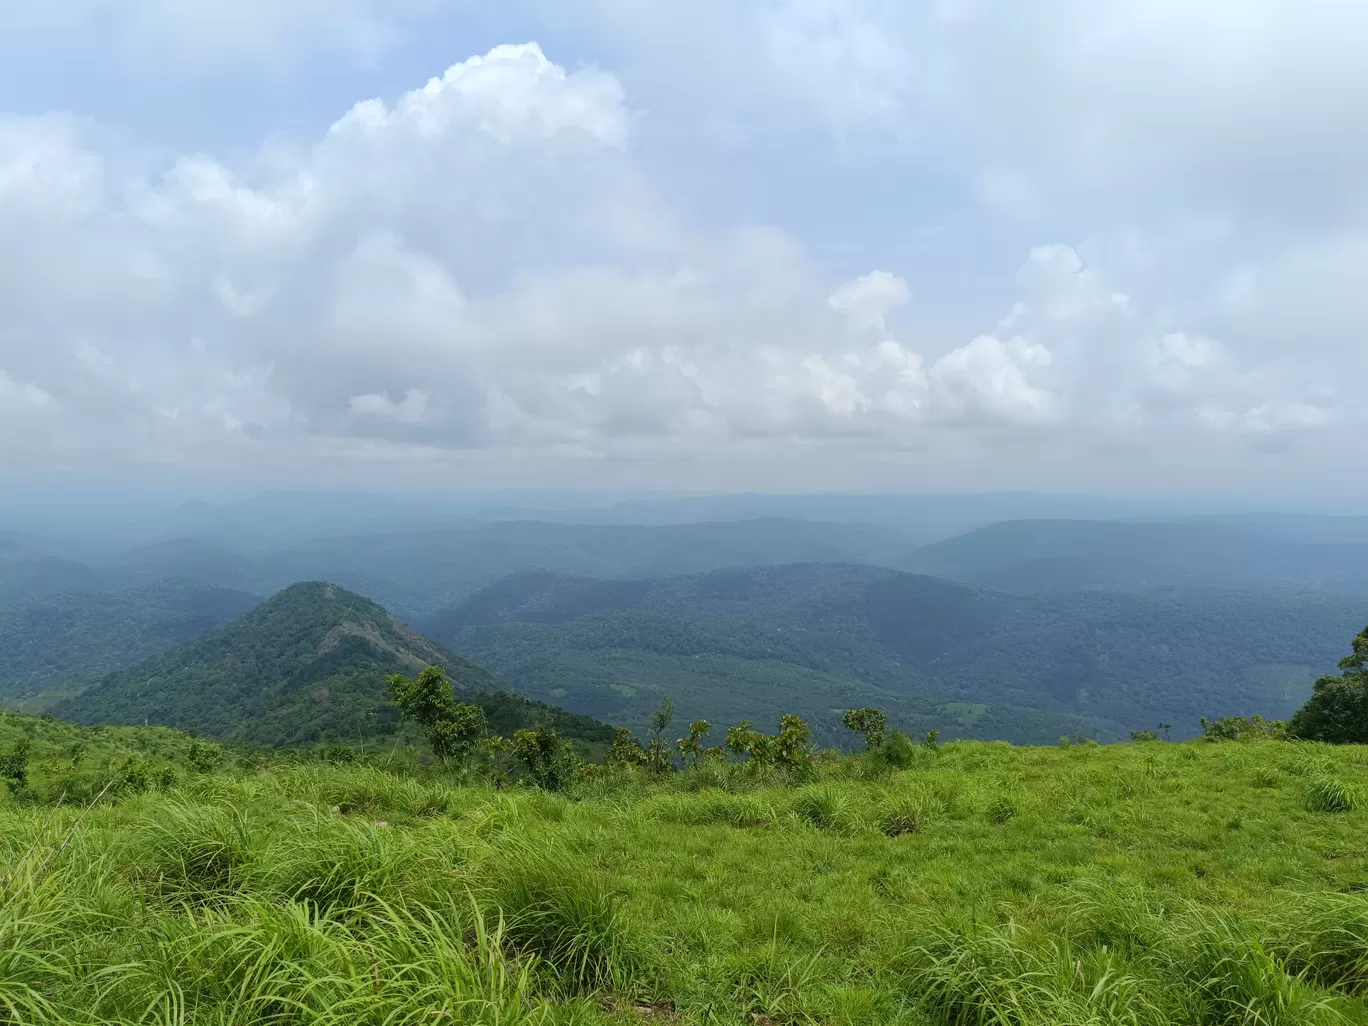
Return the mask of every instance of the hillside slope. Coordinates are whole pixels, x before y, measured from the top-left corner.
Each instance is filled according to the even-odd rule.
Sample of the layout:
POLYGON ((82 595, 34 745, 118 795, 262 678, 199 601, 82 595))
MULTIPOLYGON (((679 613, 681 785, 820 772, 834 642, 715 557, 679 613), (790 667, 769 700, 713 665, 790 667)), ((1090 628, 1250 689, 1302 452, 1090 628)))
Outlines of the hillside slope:
POLYGON ((514 696, 489 671, 434 644, 372 602, 332 584, 313 582, 293 585, 231 623, 139 665, 110 674, 84 692, 53 707, 52 714, 81 723, 153 723, 196 730, 215 737, 271 745, 307 743, 325 739, 361 740, 392 735, 401 728, 397 712, 384 697, 384 677, 391 673, 414 674, 430 664, 445 666, 458 692, 484 707, 492 730, 505 733, 537 721, 552 723, 566 735, 588 742, 604 741, 612 735, 607 726, 514 696))
POLYGON ((78 593, 44 597, 0 606, 0 700, 21 701, 50 690, 76 691, 105 674, 140 661, 191 640, 249 610, 260 602, 259 597, 227 589, 172 582, 135 590, 112 593, 78 593))
POLYGON ((1346 641, 1368 621, 1368 603, 1327 595, 1291 597, 1201 593, 1138 595, 1096 593, 1020 596, 867 566, 811 564, 729 571, 648 581, 599 581, 540 573, 517 574, 436 615, 424 629, 497 670, 525 692, 594 716, 641 724, 664 693, 673 693, 682 718, 771 721, 784 711, 800 711, 830 740, 840 736, 839 711, 854 705, 877 704, 915 729, 936 728, 948 733, 1040 743, 1079 730, 1110 738, 1167 721, 1182 735, 1195 734, 1200 716, 1257 713, 1285 717, 1304 699, 1315 676, 1333 667, 1346 641))

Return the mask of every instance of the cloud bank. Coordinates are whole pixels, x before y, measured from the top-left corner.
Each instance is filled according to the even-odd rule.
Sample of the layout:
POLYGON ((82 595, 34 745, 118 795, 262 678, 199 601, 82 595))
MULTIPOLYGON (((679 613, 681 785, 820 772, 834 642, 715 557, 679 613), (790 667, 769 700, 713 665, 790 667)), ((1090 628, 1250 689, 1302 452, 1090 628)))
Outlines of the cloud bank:
MULTIPOLYGON (((496 463, 534 477, 550 464, 615 466, 619 484, 641 466, 678 465, 681 484, 709 487, 708 460, 799 461, 814 479, 786 470, 768 486, 823 487, 825 467, 929 467, 922 484, 1067 484, 1123 481, 1131 464, 1162 489, 1164 467, 1280 473, 1348 453, 1364 427, 1355 380, 1368 366, 1363 145, 1337 118, 1365 96, 1362 62, 1350 63, 1336 22, 1361 16, 1327 7, 1293 18, 1278 5, 1042 4, 999 18, 975 3, 704 5, 698 14, 752 33, 752 64, 733 67, 725 47, 704 53, 721 85, 763 79, 770 103, 803 113, 857 182, 870 161, 918 163, 938 137, 983 220, 1037 236, 1015 250, 1016 275, 971 304, 977 328, 958 337, 924 327, 939 300, 910 265, 840 271, 800 225, 700 216, 642 143, 654 116, 608 66, 559 64, 535 43, 497 46, 395 96, 359 101, 308 138, 271 137, 250 154, 162 153, 68 112, 0 115, 0 464, 9 469, 133 465, 200 468, 439 467, 496 463), (1305 76, 1335 102, 1311 123, 1266 80, 1269 68, 1305 76)), ((299 25, 327 24, 336 47, 380 46, 399 9, 282 3, 247 39, 175 2, 137 9, 90 2, 63 8, 77 22, 100 6, 133 39, 177 38, 237 60, 291 46, 299 25)), ((626 17, 618 28, 645 55, 683 8, 666 4, 650 24, 626 17)), ((859 483, 905 485, 871 469, 859 483)), ((611 18, 615 5, 596 3, 585 14, 611 18)), ((723 101, 702 89, 699 110, 723 101)))

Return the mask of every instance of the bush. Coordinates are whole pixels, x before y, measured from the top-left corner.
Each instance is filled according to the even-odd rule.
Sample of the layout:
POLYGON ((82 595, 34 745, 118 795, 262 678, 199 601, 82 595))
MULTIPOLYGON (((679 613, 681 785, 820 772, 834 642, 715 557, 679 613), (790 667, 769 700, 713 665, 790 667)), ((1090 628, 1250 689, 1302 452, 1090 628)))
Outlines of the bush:
POLYGON ((1222 717, 1215 720, 1209 720, 1205 717, 1201 718, 1204 740, 1213 742, 1236 741, 1281 740, 1287 738, 1287 725, 1284 721, 1268 720, 1256 715, 1251 718, 1237 717, 1222 717))
POLYGON ((561 791, 572 778, 580 762, 571 745, 560 738, 555 728, 539 724, 531 729, 519 729, 513 736, 510 748, 513 756, 524 768, 528 776, 537 786, 550 791, 561 791))
POLYGON ((870 756, 876 761, 891 769, 905 769, 913 765, 917 757, 917 747, 910 737, 899 731, 893 730, 880 745, 871 751, 870 756))

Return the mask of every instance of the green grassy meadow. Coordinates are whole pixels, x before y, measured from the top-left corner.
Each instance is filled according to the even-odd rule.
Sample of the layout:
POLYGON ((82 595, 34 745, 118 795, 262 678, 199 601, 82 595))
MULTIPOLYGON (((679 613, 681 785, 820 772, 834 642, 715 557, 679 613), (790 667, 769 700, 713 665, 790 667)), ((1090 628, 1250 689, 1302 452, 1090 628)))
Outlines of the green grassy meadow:
POLYGON ((806 781, 719 763, 655 778, 636 768, 599 769, 562 796, 516 786, 463 785, 420 767, 394 773, 373 765, 279 765, 167 776, 167 786, 92 805, 0 804, 0 1021, 18 1023, 422 1023, 1219 1024, 1368 1023, 1368 753, 1368 748, 1268 741, 1033 748, 971 742, 916 747, 901 770, 866 756, 822 757, 806 781))

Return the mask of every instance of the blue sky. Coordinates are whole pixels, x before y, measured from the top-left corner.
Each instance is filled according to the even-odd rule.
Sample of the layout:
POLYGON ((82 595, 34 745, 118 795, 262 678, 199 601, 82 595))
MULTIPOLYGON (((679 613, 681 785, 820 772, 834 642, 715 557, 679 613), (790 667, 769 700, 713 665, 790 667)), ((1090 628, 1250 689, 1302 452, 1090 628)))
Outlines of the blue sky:
POLYGON ((329 484, 825 490, 1044 490, 1292 494, 1368 488, 1351 473, 1365 432, 1361 382, 1368 367, 1368 142, 1353 128, 1368 105, 1368 10, 1338 2, 1062 0, 1007 6, 967 0, 702 0, 467 3, 450 0, 12 0, 0 51, 0 481, 64 478, 329 484))

